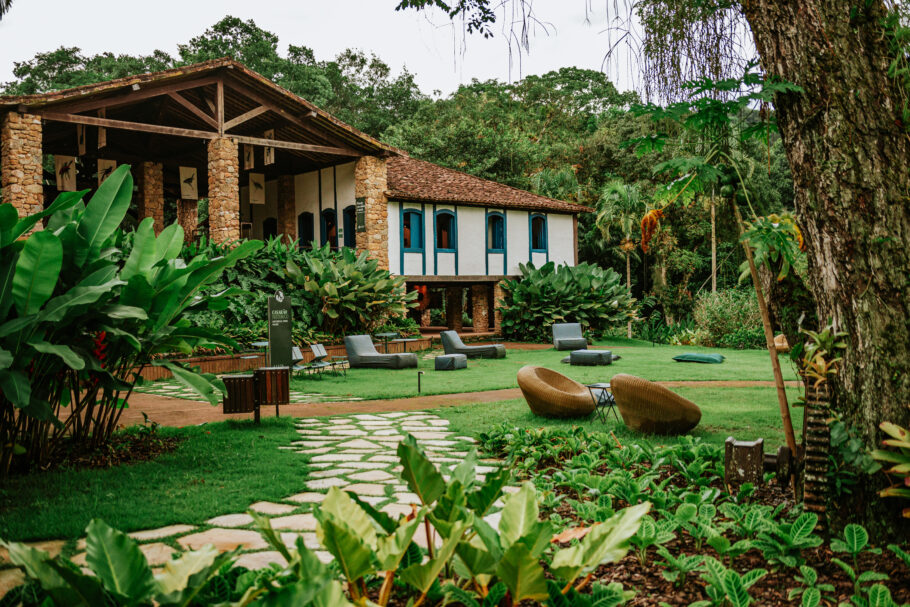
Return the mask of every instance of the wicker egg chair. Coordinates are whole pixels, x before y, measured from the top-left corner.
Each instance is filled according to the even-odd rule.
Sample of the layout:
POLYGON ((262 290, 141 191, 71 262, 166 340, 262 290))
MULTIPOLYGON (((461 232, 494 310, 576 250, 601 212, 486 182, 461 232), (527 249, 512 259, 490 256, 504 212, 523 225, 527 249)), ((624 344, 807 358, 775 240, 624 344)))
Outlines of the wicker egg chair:
POLYGON ((538 366, 525 366, 518 371, 517 380, 520 388, 532 412, 537 415, 547 417, 581 417, 589 415, 594 411, 594 401, 588 389, 583 385, 557 372, 538 366))
POLYGON ((630 428, 645 433, 667 435, 685 434, 697 426, 701 418, 700 408, 694 403, 657 384, 641 378, 626 374, 619 374, 612 377, 610 381, 611 389, 615 402, 626 425, 630 428))

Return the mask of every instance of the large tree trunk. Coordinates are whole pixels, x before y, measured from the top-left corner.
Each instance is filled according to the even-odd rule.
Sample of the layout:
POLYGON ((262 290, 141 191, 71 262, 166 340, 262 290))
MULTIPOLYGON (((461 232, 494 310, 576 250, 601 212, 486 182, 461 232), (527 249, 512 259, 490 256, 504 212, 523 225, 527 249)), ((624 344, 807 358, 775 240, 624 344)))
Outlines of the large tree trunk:
MULTIPOLYGON (((910 189, 910 140, 902 120, 902 106, 897 83, 888 77, 889 48, 881 22, 887 11, 881 0, 869 3, 822 0, 742 0, 766 74, 799 85, 805 92, 778 94, 775 100, 778 123, 794 181, 796 206, 808 246, 809 262, 808 284, 816 300, 821 324, 828 318, 849 335, 849 346, 833 384, 835 407, 860 431, 870 448, 881 437, 876 426, 884 419, 910 426, 910 281, 910 207, 907 200, 910 189)), ((869 524, 876 521, 886 528, 898 524, 897 507, 901 501, 876 498, 868 484, 855 494, 857 515, 869 524)))

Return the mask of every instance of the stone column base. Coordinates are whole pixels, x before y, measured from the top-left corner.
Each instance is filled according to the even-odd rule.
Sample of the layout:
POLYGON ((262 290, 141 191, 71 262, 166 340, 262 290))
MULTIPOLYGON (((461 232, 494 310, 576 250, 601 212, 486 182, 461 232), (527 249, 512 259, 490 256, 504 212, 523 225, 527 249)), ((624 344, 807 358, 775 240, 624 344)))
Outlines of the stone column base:
POLYGON ((502 313, 501 310, 502 303, 505 297, 505 292, 500 285, 500 283, 496 283, 493 289, 494 324, 494 331, 501 332, 502 313))
POLYGON ((490 291, 488 285, 483 284, 479 285, 472 285, 471 290, 472 311, 473 329, 475 333, 480 332, 485 332, 489 330, 489 301, 490 291))
POLYGON ((177 200, 177 217, 179 225, 184 229, 184 241, 187 243, 193 242, 195 238, 195 234, 198 224, 198 205, 196 200, 177 200))
POLYGON ((431 310, 428 308, 420 312, 420 320, 419 325, 424 328, 431 326, 431 310))
POLYGON ((463 328, 462 287, 446 287, 446 322, 449 329, 457 331, 461 331, 463 328))

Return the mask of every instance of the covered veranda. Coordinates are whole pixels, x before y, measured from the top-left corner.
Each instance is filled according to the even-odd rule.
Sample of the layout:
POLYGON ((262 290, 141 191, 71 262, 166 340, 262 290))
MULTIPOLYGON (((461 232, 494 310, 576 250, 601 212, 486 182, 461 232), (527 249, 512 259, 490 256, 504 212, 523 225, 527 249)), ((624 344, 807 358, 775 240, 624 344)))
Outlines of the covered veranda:
MULTIPOLYGON (((12 202, 22 216, 41 211, 62 190, 95 189, 114 166, 130 163, 136 186, 131 216, 137 221, 152 216, 156 232, 175 219, 183 226, 188 241, 203 232, 218 244, 251 235, 259 187, 268 190, 275 213, 265 228, 257 227, 259 235, 281 234, 292 242, 298 238, 298 221, 295 206, 295 175, 353 162, 357 201, 365 215, 372 204, 384 203, 384 184, 370 178, 370 168, 395 150, 345 124, 233 60, 225 58, 151 74, 144 74, 45 94, 0 98, 0 183, 4 202, 12 202), (208 200, 206 225, 198 225, 197 200, 208 200)), ((367 239, 358 234, 358 247, 373 253, 367 239)))

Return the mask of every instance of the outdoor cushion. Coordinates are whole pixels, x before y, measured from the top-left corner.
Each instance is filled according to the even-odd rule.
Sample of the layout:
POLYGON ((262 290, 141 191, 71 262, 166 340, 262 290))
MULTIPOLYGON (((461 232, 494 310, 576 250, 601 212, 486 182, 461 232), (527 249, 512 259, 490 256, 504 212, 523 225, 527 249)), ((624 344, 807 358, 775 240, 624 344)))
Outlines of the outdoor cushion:
POLYGON ((552 328, 553 344, 556 350, 578 350, 587 348, 587 342, 582 333, 581 325, 578 323, 553 323, 552 328))
POLYGON ((460 337, 456 331, 449 330, 443 331, 440 335, 445 354, 463 354, 469 358, 506 358, 506 353, 505 346, 501 344, 492 344, 469 346, 463 343, 460 337))
POLYGON ((688 362, 701 363, 718 364, 724 362, 724 355, 713 353, 701 353, 687 352, 674 357, 673 360, 680 362, 688 362))
POLYGON ((344 339, 348 357, 349 368, 386 368, 390 369, 415 368, 419 365, 415 353, 404 353, 382 354, 378 353, 369 335, 357 335, 353 336, 346 336, 344 339))
POLYGON ((570 364, 578 366, 587 366, 608 365, 612 363, 612 353, 608 350, 576 350, 571 352, 570 357, 570 364))
POLYGON ((612 393, 623 420, 629 428, 646 433, 667 435, 684 434, 696 427, 701 420, 701 411, 697 405, 662 386, 638 377, 625 374, 619 374, 612 377, 610 381, 612 393))
POLYGON ((546 417, 583 417, 591 414, 595 408, 594 400, 587 387, 559 373, 543 367, 533 366, 525 366, 518 371, 517 381, 527 403, 534 414, 546 417))
POLYGON ((434 362, 435 370, 442 371, 462 369, 467 368, 467 356, 463 354, 446 354, 446 355, 435 356, 434 362))

